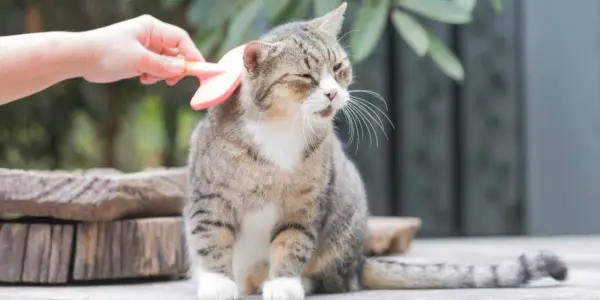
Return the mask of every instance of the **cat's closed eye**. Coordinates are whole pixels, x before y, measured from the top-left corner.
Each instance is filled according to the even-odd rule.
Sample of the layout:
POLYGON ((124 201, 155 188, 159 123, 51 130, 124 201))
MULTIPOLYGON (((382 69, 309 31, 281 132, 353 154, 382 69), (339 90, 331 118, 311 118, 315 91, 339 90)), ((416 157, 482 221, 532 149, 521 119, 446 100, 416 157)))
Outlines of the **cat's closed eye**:
POLYGON ((316 80, 312 75, 308 74, 295 74, 295 76, 305 79, 310 80, 312 84, 318 84, 316 80))
POLYGON ((342 64, 343 63, 337 63, 335 66, 334 64, 333 71, 336 72, 341 68, 342 64))
POLYGON ((303 78, 312 80, 313 79, 312 75, 308 74, 296 74, 296 76, 303 78))

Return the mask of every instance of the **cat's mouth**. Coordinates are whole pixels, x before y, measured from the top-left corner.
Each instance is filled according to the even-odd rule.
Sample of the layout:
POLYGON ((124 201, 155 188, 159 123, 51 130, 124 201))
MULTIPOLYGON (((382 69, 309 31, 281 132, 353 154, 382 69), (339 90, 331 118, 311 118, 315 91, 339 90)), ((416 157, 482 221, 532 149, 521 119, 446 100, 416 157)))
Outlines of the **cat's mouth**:
POLYGON ((319 111, 314 114, 316 114, 320 115, 322 117, 330 117, 333 113, 333 109, 331 105, 330 105, 324 109, 319 111))

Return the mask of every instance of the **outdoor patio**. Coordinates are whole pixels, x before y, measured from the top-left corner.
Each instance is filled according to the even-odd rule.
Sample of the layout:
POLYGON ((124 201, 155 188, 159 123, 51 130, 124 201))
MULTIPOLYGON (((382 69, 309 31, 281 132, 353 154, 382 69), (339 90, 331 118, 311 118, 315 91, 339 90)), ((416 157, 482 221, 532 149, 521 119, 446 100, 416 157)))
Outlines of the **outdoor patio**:
MULTIPOLYGON (((534 251, 541 248, 554 251, 563 257, 570 267, 569 278, 564 284, 558 284, 551 280, 538 281, 530 287, 519 289, 481 290, 437 290, 415 291, 370 291, 353 294, 312 297, 310 299, 322 300, 329 299, 364 300, 378 299, 385 300, 441 299, 480 300, 544 299, 542 300, 559 299, 596 300, 600 299, 600 236, 588 237, 517 238, 498 238, 431 240, 417 240, 411 250, 406 256, 407 261, 442 261, 487 263, 517 255, 523 251, 534 251)), ((45 299, 58 300, 90 300, 143 299, 147 300, 162 299, 195 300, 195 285, 193 280, 185 281, 103 286, 56 287, 0 287, 0 299, 31 300, 45 299)), ((248 299, 260 299, 260 297, 249 297, 248 299)))

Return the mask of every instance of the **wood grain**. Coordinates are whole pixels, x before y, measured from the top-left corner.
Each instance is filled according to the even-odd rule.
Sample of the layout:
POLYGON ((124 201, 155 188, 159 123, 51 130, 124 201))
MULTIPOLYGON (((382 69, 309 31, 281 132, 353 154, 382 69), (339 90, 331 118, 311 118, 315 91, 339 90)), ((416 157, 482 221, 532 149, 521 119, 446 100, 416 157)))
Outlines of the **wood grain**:
POLYGON ((5 214, 17 214, 32 217, 51 217, 57 219, 95 222, 102 221, 110 221, 124 218, 176 216, 181 214, 186 174, 185 168, 151 170, 135 173, 122 173, 116 170, 104 169, 93 169, 85 171, 30 171, 6 169, 0 168, 0 213, 5 214))
POLYGON ((365 246, 365 254, 372 256, 402 254, 408 252, 414 238, 421 225, 421 219, 417 218, 403 217, 370 217, 367 223, 369 230, 369 237, 365 246))
POLYGON ((60 283, 67 282, 68 279, 69 269, 71 259, 72 245, 74 237, 74 225, 53 225, 51 231, 52 238, 51 241, 51 248, 49 270, 47 283, 60 283))
POLYGON ((73 237, 73 225, 2 223, 0 229, 0 282, 7 283, 46 283, 51 284, 64 283, 68 282, 68 270, 71 253, 71 245, 73 237))
POLYGON ((29 226, 25 224, 15 224, 5 223, 0 225, 0 256, 2 264, 0 275, 0 282, 5 282, 9 283, 14 282, 20 282, 23 266, 27 236, 29 226))
POLYGON ((177 217, 161 218, 135 219, 110 222, 82 223, 77 226, 76 249, 73 273, 73 280, 78 281, 147 277, 178 277, 187 274, 188 260, 185 254, 185 246, 181 218, 177 217))

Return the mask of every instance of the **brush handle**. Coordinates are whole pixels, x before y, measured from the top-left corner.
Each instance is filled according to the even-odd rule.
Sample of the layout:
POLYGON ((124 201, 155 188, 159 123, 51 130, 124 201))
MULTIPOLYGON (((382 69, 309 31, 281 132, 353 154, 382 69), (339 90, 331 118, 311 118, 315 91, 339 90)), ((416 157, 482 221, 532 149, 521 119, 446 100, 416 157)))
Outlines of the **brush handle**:
POLYGON ((226 72, 227 70, 220 65, 215 63, 203 62, 195 62, 190 61, 186 62, 185 75, 192 75, 203 79, 216 76, 226 72))

